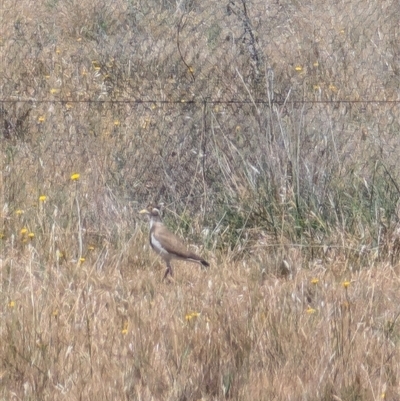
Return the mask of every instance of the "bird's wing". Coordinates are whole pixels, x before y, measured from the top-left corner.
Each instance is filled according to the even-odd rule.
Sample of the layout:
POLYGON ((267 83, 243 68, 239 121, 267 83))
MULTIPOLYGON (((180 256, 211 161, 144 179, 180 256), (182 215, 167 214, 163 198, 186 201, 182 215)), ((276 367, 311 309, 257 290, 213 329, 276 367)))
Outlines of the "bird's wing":
POLYGON ((188 250, 186 246, 180 238, 173 233, 168 230, 164 225, 157 225, 154 231, 154 235, 159 242, 162 243, 163 248, 168 252, 175 255, 180 258, 189 259, 193 259, 193 260, 201 262, 203 259, 192 252, 188 250))

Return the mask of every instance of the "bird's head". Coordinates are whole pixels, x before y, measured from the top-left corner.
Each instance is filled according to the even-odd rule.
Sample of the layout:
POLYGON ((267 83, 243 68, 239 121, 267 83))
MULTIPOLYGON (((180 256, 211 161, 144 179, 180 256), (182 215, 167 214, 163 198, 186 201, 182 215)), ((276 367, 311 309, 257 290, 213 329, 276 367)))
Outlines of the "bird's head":
POLYGON ((160 219, 160 207, 158 206, 153 206, 151 203, 148 207, 140 211, 139 214, 144 214, 148 216, 152 219, 160 219))

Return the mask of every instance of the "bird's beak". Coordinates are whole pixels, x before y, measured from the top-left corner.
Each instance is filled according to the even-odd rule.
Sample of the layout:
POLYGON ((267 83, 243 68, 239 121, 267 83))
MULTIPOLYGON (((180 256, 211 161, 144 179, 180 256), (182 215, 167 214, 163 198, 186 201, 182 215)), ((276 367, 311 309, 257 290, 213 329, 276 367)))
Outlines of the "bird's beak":
POLYGON ((144 209, 140 211, 139 214, 149 214, 149 211, 146 209, 144 209))

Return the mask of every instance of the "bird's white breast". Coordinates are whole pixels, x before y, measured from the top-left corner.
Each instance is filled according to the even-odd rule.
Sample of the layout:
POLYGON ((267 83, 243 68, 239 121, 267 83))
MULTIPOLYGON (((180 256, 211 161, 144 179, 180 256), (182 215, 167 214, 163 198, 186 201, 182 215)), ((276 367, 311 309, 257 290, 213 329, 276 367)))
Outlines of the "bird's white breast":
POLYGON ((151 234, 151 244, 154 250, 161 255, 169 253, 162 247, 162 246, 160 242, 155 238, 154 234, 151 234))

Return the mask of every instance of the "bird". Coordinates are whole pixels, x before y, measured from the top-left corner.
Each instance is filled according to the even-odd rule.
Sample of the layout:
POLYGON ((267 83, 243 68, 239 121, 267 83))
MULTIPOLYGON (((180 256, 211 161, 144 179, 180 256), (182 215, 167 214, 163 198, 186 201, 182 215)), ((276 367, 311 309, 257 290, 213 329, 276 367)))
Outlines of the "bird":
POLYGON ((149 236, 150 244, 153 249, 166 263, 167 268, 164 275, 163 280, 165 280, 169 275, 173 276, 173 272, 171 264, 171 260, 175 259, 198 263, 205 267, 209 267, 209 263, 201 257, 192 252, 187 249, 186 245, 182 242, 180 238, 170 231, 168 229, 162 222, 159 207, 154 207, 151 205, 142 210, 138 213, 149 215, 150 227, 150 231, 149 236))

